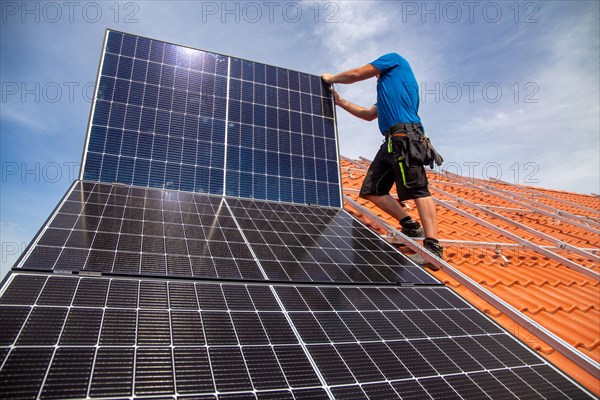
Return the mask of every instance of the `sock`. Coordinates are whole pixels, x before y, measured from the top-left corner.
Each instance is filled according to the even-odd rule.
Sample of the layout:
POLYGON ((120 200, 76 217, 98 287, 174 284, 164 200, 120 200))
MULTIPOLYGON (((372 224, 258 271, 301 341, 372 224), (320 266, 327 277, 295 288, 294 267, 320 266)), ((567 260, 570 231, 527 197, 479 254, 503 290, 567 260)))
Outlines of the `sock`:
POLYGON ((408 216, 404 218, 399 221, 401 225, 403 225, 408 222, 412 220, 412 217, 410 216, 408 216))
POLYGON ((432 238, 425 238, 426 241, 427 239, 427 241, 435 244, 439 244, 439 243, 438 239, 432 238))

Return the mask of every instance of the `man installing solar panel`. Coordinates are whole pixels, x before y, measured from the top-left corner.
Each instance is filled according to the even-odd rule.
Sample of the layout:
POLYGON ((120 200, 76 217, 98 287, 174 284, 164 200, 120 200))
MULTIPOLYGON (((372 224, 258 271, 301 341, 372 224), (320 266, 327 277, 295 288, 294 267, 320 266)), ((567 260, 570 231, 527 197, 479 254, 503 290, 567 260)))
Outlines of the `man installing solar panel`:
MULTIPOLYGON (((419 101, 418 85, 409 63, 397 53, 389 53, 364 66, 336 74, 323 74, 322 79, 329 84, 350 84, 377 76, 377 103, 367 109, 343 99, 331 85, 330 89, 334 96, 335 104, 357 117, 369 121, 378 118, 379 128, 385 139, 372 162, 361 187, 360 196, 372 202, 399 221, 403 234, 412 237, 425 237, 423 243, 424 247, 438 257, 443 259, 443 248, 439 246, 435 205, 428 189, 428 182, 424 165, 429 164, 433 169, 433 164, 441 165, 443 159, 437 154, 424 134, 424 130, 418 115, 419 101), (388 193, 395 182, 400 201, 413 200, 416 204, 423 227, 403 210, 401 205, 388 193)), ((427 262, 416 254, 412 260, 422 265, 427 262)), ((429 265, 430 269, 438 269, 434 266, 429 265)))

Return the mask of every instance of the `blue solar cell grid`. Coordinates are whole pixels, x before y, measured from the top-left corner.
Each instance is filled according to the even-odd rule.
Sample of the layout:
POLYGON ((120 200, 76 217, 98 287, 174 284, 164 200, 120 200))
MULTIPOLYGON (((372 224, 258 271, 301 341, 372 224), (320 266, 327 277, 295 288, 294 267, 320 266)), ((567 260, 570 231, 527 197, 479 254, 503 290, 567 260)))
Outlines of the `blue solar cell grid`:
POLYGON ((85 154, 81 179, 267 200, 341 207, 338 151, 331 99, 320 77, 276 67, 108 30, 85 154))

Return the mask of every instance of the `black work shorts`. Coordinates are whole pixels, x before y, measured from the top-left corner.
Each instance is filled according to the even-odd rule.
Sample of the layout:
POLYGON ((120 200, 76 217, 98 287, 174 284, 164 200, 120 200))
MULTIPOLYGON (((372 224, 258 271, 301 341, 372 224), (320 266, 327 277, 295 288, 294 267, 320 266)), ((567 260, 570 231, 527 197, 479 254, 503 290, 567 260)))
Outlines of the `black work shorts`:
POLYGON ((360 197, 364 197, 368 195, 388 195, 391 188, 395 182, 398 194, 398 198, 402 201, 418 198, 431 196, 428 187, 428 182, 425 170, 422 165, 416 165, 408 167, 404 167, 404 175, 406 182, 406 187, 405 185, 398 162, 393 155, 388 153, 387 144, 384 141, 371 164, 363 183, 360 192, 360 197))

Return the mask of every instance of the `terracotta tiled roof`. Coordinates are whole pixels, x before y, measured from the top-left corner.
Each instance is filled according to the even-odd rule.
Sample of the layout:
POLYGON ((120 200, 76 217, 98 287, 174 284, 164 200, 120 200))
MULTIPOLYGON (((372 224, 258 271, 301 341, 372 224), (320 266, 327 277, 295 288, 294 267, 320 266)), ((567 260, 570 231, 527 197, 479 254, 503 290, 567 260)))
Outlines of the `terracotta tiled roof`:
MULTIPOLYGON (((436 205, 440 238, 444 241, 446 261, 480 285, 596 362, 600 362, 600 283, 592 272, 600 273, 599 259, 600 249, 600 197, 497 182, 464 178, 428 171, 433 197, 481 219, 472 219, 440 205, 436 205), (497 230, 480 224, 483 220, 562 257, 552 257, 533 250, 536 247, 520 245, 497 230), (561 243, 583 249, 585 253, 577 254, 564 248, 561 243), (592 273, 583 273, 569 267, 569 262, 575 263, 592 273), (482 206, 484 211, 466 206, 462 200, 482 206), (557 218, 547 213, 555 213, 557 218), (491 215, 484 210, 496 213, 491 215)), ((596 394, 600 396, 600 377, 591 375, 538 338, 535 331, 519 325, 464 286, 443 270, 431 273, 491 317, 596 394)), ((398 222, 369 202, 358 197, 358 192, 368 166, 368 161, 343 159, 341 165, 344 194, 392 226, 397 227, 398 222)), ((382 235, 386 232, 382 226, 351 206, 346 206, 348 210, 382 235)), ((408 213, 414 218, 419 219, 413 201, 406 203, 408 213)))

